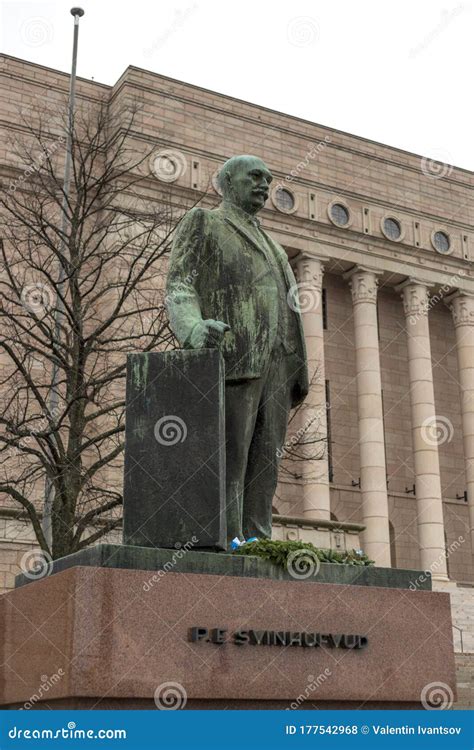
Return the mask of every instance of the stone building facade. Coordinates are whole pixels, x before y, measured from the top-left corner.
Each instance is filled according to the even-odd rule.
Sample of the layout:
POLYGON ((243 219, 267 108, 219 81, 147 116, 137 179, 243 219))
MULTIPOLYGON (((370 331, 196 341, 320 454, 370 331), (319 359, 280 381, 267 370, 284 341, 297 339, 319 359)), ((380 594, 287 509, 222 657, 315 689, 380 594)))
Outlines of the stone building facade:
MULTIPOLYGON (((464 170, 187 84, 130 66, 113 87, 79 79, 77 96, 92 103, 105 96, 113 107, 128 99, 140 102, 141 109, 134 138, 140 148, 150 150, 149 169, 142 182, 143 189, 157 200, 165 188, 181 211, 201 198, 202 205, 212 207, 219 202, 214 175, 231 154, 250 153, 262 157, 274 173, 274 189, 261 217, 264 226, 285 248, 296 272, 313 382, 310 403, 298 416, 300 430, 309 422, 316 424, 323 449, 317 461, 303 461, 293 479, 283 476, 275 500, 275 534, 280 538, 326 538, 332 546, 354 546, 359 544, 379 565, 430 570, 437 586, 464 591, 467 598, 474 583, 472 532, 474 519, 474 175, 464 170)), ((0 168, 11 176, 17 168, 5 144, 8 133, 17 127, 17 108, 40 100, 55 105, 68 91, 68 75, 4 55, 0 59, 1 123, 0 168)), ((11 509, 4 507, 0 514, 0 589, 10 588, 21 557, 34 541, 27 525, 15 518, 11 509)), ((458 621, 472 626, 472 611, 460 604, 458 621)), ((286 440, 291 441, 296 428, 291 427, 286 440)))

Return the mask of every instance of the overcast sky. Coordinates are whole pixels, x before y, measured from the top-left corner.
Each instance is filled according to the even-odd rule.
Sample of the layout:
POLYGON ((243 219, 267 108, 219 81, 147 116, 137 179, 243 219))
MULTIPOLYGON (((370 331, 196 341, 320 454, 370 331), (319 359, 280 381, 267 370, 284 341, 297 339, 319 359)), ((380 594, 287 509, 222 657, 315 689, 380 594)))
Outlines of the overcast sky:
MULTIPOLYGON (((187 82, 468 169, 474 169, 473 126, 474 23, 473 0, 354 0, 291 0, 285 3, 280 0, 130 0, 84 0, 85 16, 81 19, 78 75, 112 85, 127 66, 131 64, 187 82)), ((73 20, 69 12, 72 0, 45 1, 1 0, 2 52, 65 71, 70 69, 73 20)))

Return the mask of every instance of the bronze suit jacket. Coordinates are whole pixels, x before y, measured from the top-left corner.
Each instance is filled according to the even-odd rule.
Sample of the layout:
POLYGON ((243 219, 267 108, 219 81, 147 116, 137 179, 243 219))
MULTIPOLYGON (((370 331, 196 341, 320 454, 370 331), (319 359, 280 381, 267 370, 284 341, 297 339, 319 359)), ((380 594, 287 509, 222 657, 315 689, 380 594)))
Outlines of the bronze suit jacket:
MULTIPOLYGON (((225 362, 226 380, 238 380, 260 377, 268 364, 277 333, 280 302, 275 278, 268 260, 268 253, 272 250, 283 273, 290 299, 295 298, 296 282, 284 249, 266 234, 260 235, 261 230, 253 229, 242 217, 241 210, 223 202, 217 209, 194 208, 185 215, 178 226, 173 243, 167 280, 166 301, 171 327, 182 347, 189 347, 189 336, 197 322, 211 318, 227 323, 230 327, 220 347, 225 362)), ((290 309, 296 320, 294 340, 284 342, 292 388, 292 406, 303 400, 308 391, 307 357, 300 313, 292 311, 296 302, 290 309)))

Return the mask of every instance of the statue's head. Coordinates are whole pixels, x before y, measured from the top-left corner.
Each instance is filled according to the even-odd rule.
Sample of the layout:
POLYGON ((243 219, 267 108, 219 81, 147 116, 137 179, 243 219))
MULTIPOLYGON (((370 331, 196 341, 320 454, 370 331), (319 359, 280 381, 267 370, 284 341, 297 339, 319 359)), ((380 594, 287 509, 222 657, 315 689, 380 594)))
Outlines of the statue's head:
POLYGON ((224 199, 238 206, 248 213, 255 214, 263 207, 268 197, 270 184, 272 180, 272 174, 263 161, 255 156, 247 155, 232 156, 225 163, 219 173, 218 180, 224 199))

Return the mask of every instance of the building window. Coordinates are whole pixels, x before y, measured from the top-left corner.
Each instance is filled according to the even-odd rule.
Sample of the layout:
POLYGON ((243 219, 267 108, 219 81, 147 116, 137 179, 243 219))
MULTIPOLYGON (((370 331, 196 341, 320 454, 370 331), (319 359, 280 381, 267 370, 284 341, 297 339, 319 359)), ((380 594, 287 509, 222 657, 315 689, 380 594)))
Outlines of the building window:
POLYGON ((389 239, 393 241, 399 241, 402 236, 402 232, 400 222, 396 219, 392 217, 385 217, 382 221, 382 231, 385 236, 389 239))
POLYGON ((330 410, 331 406, 330 401, 330 389, 329 380, 325 380, 326 411, 327 431, 327 449, 328 471, 328 478, 331 483, 334 481, 332 447, 331 417, 330 410))
POLYGON ((322 312, 323 330, 327 330, 328 328, 327 305, 327 291, 324 287, 322 290, 322 312))
POLYGON ((293 213, 296 209, 296 199, 293 193, 286 188, 278 186, 272 191, 272 200, 274 207, 285 213, 293 213))
POLYGON ((329 208, 329 212, 330 218, 333 222, 335 224, 339 226, 344 227, 349 224, 350 216, 349 211, 347 207, 341 203, 332 203, 329 208))
POLYGON ((288 190, 280 189, 276 194, 276 200, 279 207, 286 211, 292 210, 294 206, 294 200, 293 196, 288 190))
POLYGON ((442 231, 435 231, 432 235, 432 243, 434 247, 439 253, 444 254, 449 254, 451 245, 449 235, 442 231))

